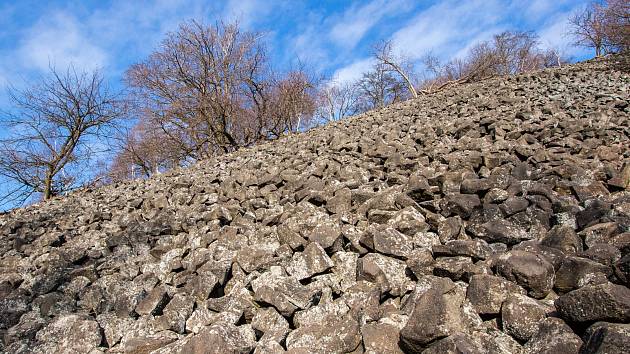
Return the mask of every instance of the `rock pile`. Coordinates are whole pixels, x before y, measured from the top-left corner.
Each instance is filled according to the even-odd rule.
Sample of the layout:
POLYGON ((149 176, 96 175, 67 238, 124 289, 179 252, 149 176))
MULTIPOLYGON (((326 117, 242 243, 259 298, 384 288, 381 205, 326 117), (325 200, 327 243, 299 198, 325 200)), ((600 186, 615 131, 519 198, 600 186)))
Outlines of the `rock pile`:
POLYGON ((4 351, 14 353, 383 353, 532 353, 625 352, 630 345, 630 76, 614 69, 615 58, 457 87, 204 162, 143 181, 134 181, 82 192, 0 216, 0 332, 4 351))

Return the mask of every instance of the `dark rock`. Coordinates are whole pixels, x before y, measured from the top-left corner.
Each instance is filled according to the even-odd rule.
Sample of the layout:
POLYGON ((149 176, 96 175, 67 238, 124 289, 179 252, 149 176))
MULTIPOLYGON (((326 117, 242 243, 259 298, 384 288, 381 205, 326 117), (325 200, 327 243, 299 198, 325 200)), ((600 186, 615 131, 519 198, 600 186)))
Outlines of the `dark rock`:
POLYGON ((406 326, 400 331, 401 347, 406 351, 415 352, 419 352, 424 349, 427 345, 436 340, 465 330, 466 325, 464 321, 461 307, 465 296, 464 292, 451 281, 436 280, 429 289, 421 295, 415 303, 406 326))
POLYGON ((569 326, 560 319, 551 317, 545 319, 539 323, 538 329, 524 347, 526 353, 554 354, 559 353, 578 354, 583 343, 581 339, 574 333, 569 326))
POLYGON ((563 260, 561 267, 556 272, 556 277, 554 287, 556 290, 562 293, 577 289, 583 286, 591 284, 601 284, 607 282, 607 277, 613 273, 610 267, 609 267, 588 259, 577 257, 568 257, 563 260))
POLYGON ((518 250, 508 252, 500 256, 495 263, 495 269, 498 274, 511 281, 514 281, 527 290, 529 295, 535 298, 544 298, 552 289, 555 278, 554 267, 541 256, 533 253, 518 250))
POLYGON ((501 311, 501 321, 504 331, 518 340, 524 342, 528 340, 537 332, 539 323, 545 319, 547 311, 545 307, 535 300, 525 295, 513 293, 507 296, 507 300, 502 304, 501 311))
POLYGON ((479 198, 476 194, 453 194, 447 196, 444 200, 444 205, 443 209, 451 214, 458 215, 464 219, 468 219, 472 213, 474 209, 481 206, 481 202, 479 198))
POLYGON ((510 294, 519 294, 522 290, 518 286, 502 278, 490 275, 479 274, 471 277, 469 286, 465 295, 475 309, 477 313, 485 315, 490 314, 498 314, 501 310, 501 306, 510 294))
POLYGON ((555 225, 549 232, 547 236, 541 240, 540 244, 544 246, 560 249, 564 252, 570 254, 574 254, 583 250, 582 240, 575 232, 572 228, 564 225, 555 225))
POLYGON ((626 322, 630 320, 630 291, 627 287, 610 283, 595 285, 588 285, 576 290, 566 293, 555 300, 555 305, 560 316, 569 322, 581 323, 597 321, 620 322, 626 322))
POLYGON ((621 324, 602 322, 596 322, 587 329, 583 337, 585 342, 580 353, 598 353, 605 354, 622 353, 626 351, 630 348, 630 324, 621 324))

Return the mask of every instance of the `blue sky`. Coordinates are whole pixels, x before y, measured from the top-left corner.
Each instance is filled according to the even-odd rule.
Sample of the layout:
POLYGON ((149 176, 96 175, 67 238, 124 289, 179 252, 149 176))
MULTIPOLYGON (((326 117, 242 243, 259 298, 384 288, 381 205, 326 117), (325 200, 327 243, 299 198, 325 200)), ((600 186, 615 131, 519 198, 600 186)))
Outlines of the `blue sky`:
MULTIPOLYGON (((579 59, 590 55, 588 51, 570 46, 570 38, 565 37, 567 16, 586 1, 555 0, 513 1, 504 0, 432 1, 384 0, 354 1, 297 1, 258 0, 218 1, 149 0, 123 1, 50 1, 32 0, 14 1, 0 0, 0 85, 4 88, 9 83, 20 86, 24 80, 35 78, 46 70, 50 62, 57 67, 64 67, 70 63, 80 68, 101 67, 113 87, 119 87, 122 74, 129 65, 145 58, 159 43, 166 32, 175 30, 182 21, 194 19, 210 23, 219 19, 229 20, 238 19, 246 29, 264 31, 275 67, 281 70, 300 60, 312 65, 321 72, 344 81, 357 77, 370 66, 369 54, 373 43, 381 39, 392 39, 399 49, 414 60, 430 51, 444 59, 463 54, 473 44, 503 30, 513 29, 538 31, 543 46, 557 46, 567 54, 579 59)), ((0 90, 0 109, 8 109, 5 90, 0 90)))

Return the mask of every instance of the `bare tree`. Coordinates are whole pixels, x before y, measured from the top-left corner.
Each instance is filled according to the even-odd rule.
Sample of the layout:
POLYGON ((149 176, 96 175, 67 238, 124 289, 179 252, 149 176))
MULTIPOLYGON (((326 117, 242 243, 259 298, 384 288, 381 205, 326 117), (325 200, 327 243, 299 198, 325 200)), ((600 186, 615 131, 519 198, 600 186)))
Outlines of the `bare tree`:
POLYGON ((411 97, 416 98, 418 95, 411 75, 414 75, 413 63, 402 55, 398 55, 394 53, 393 45, 391 41, 382 41, 374 47, 374 56, 378 62, 389 68, 394 72, 398 74, 405 83, 411 97))
POLYGON ((325 123, 341 120, 343 118, 357 114, 359 110, 359 93, 357 82, 348 82, 342 83, 330 82, 320 90, 317 103, 317 115, 320 120, 325 123))
POLYGON ((508 31, 495 35, 491 40, 478 43, 472 47, 465 58, 452 60, 442 65, 434 55, 427 55, 423 60, 426 69, 433 76, 423 81, 421 93, 433 92, 449 85, 457 83, 477 81, 489 77, 497 75, 510 75, 537 70, 553 66, 558 66, 566 62, 559 51, 552 49, 544 50, 540 48, 537 36, 533 32, 508 31))
POLYGON ((136 125, 130 128, 124 129, 118 133, 117 141, 119 141, 118 152, 108 169, 107 174, 110 180, 116 181, 128 179, 145 178, 161 172, 179 165, 184 157, 177 155, 180 151, 176 146, 169 145, 173 142, 165 137, 163 132, 159 126, 155 126, 152 122, 144 117, 141 117, 136 125))
POLYGON ((50 75, 38 83, 23 90, 11 88, 9 93, 15 109, 5 115, 4 124, 8 136, 0 141, 0 175, 9 182, 0 200, 4 204, 22 204, 36 194, 41 194, 43 199, 49 199, 59 194, 73 189, 89 181, 94 155, 103 144, 103 140, 111 134, 111 129, 118 119, 122 117, 124 110, 120 100, 109 91, 99 71, 85 72, 78 72, 72 67, 64 72, 60 72, 51 67, 50 75))
POLYGON ((630 1, 626 0, 608 0, 604 13, 604 18, 605 26, 604 30, 605 34, 606 44, 609 50, 619 52, 627 52, 630 48, 630 1))
POLYGON ((206 26, 195 21, 181 25, 177 32, 169 33, 161 45, 146 61, 132 66, 126 73, 126 80, 141 102, 145 102, 144 113, 162 129, 165 135, 187 155, 195 159, 207 157, 217 153, 231 151, 258 137, 258 132, 247 131, 251 127, 260 128, 250 122, 239 120, 246 108, 254 105, 253 100, 260 96, 265 86, 263 78, 266 73, 266 53, 260 41, 261 33, 241 32, 236 23, 230 24, 218 23, 213 26, 206 26))
POLYGON ((575 13, 569 20, 571 27, 571 34, 574 36, 576 45, 592 48, 595 50, 595 55, 598 57, 605 53, 606 49, 605 36, 606 38, 605 21, 605 16, 604 5, 599 2, 590 2, 586 8, 575 13))
POLYGON ((364 112, 373 109, 381 108, 393 103, 409 98, 408 91, 404 84, 400 79, 393 75, 388 66, 382 63, 376 63, 371 70, 363 74, 362 78, 358 81, 357 85, 359 94, 358 107, 358 113, 364 112))

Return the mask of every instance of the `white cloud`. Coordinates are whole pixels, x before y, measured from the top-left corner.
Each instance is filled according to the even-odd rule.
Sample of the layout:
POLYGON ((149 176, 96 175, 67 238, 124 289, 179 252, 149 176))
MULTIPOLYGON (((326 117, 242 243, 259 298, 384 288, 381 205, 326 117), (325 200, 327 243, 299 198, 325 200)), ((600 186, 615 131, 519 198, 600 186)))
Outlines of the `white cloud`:
POLYGON ((274 5, 273 1, 255 0, 229 0, 225 6, 223 13, 223 18, 232 21, 237 20, 242 27, 246 29, 250 29, 254 23, 262 17, 266 16, 274 9, 274 5))
POLYGON ((366 58, 355 61, 351 64, 341 68, 335 71, 333 75, 333 80, 338 83, 345 83, 354 81, 361 78, 362 74, 370 70, 375 61, 371 58, 366 58))
POLYGON ((106 52, 90 38, 86 36, 86 30, 74 17, 62 12, 58 12, 43 18, 27 31, 25 36, 21 42, 18 52, 23 65, 40 70, 47 70, 50 65, 57 67, 65 67, 71 64, 81 69, 88 69, 105 66, 107 59, 106 52))
POLYGON ((338 45, 344 46, 347 49, 353 49, 368 31, 384 18, 402 11, 409 7, 409 3, 402 1, 394 1, 374 0, 360 7, 355 6, 351 6, 332 27, 329 36, 338 45))
POLYGON ((395 33, 392 38, 395 45, 413 59, 420 58, 431 51, 444 57, 451 57, 471 43, 476 38, 483 37, 489 28, 496 27, 501 20, 503 15, 507 10, 507 5, 496 0, 473 0, 463 2, 448 0, 439 3, 421 12, 409 21, 407 25, 395 33))

